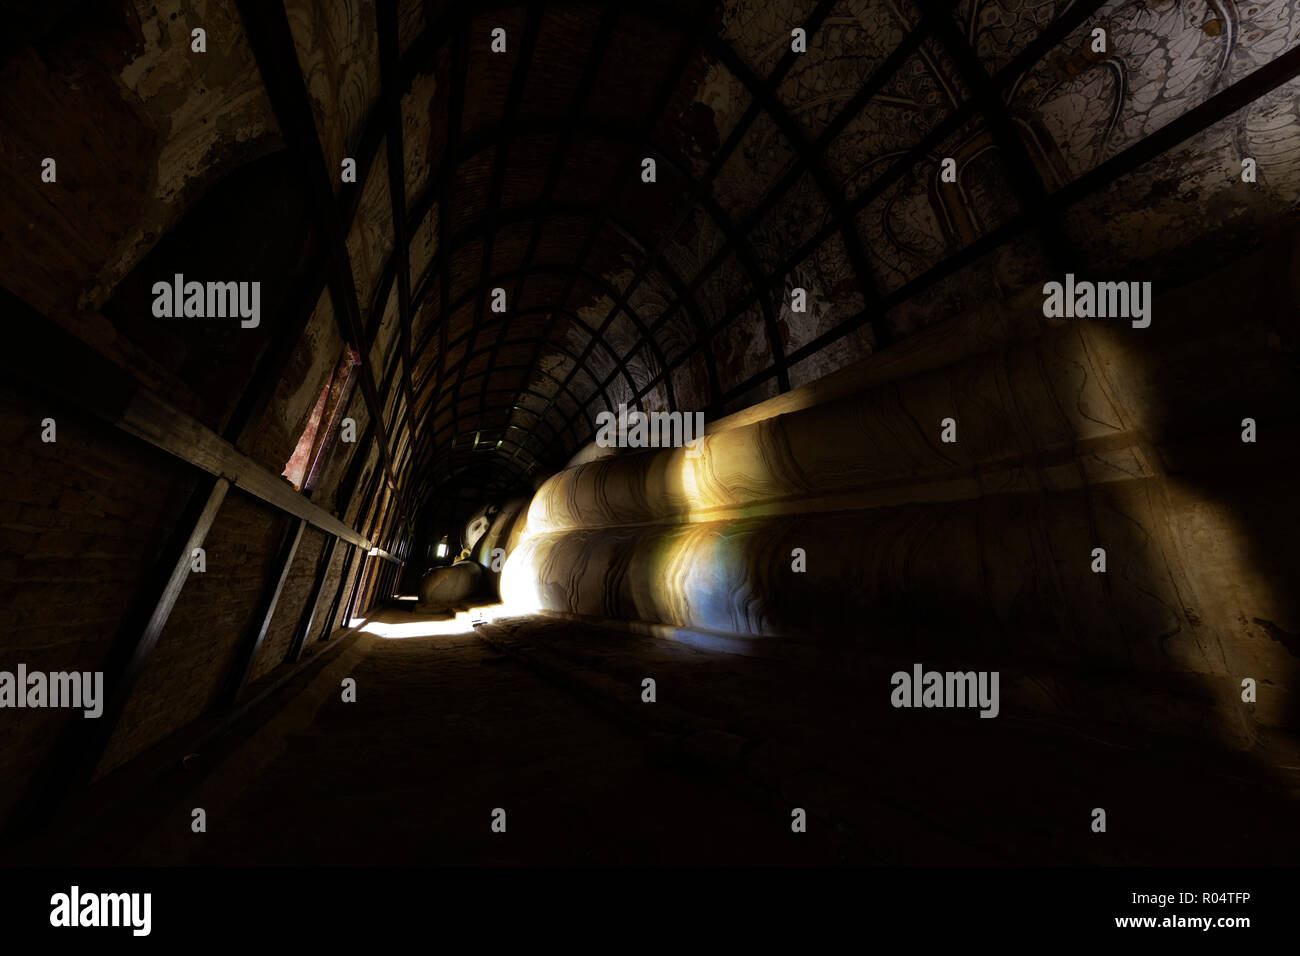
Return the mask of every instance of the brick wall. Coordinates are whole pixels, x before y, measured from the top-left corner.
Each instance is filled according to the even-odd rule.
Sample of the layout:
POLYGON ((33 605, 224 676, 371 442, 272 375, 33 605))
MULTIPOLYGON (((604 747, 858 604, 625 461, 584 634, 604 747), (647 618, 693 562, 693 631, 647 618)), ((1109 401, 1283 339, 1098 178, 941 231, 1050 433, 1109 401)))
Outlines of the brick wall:
POLYGON ((158 643, 145 668, 99 769, 102 774, 205 713, 226 687, 238 645, 246 635, 269 576, 287 519, 269 506, 233 489, 220 509, 205 543, 207 572, 189 576, 158 643))
MULTIPOLYGON (((349 582, 343 582, 342 594, 333 618, 329 617, 330 604, 336 591, 340 585, 340 580, 348 549, 341 543, 336 549, 326 576, 322 596, 322 603, 317 621, 313 625, 313 631, 309 638, 309 643, 321 639, 327 632, 328 627, 331 631, 339 626, 349 593, 349 582)), ((349 577, 355 568, 355 557, 349 571, 349 577)))
MULTIPOLYGON (((151 570, 183 504, 185 490, 193 485, 191 473, 178 462, 120 433, 49 402, 0 391, 0 593, 7 617, 0 633, 0 669, 13 673, 20 662, 39 671, 99 670, 142 579, 151 570), (57 442, 48 445, 40 440, 41 420, 48 416, 57 420, 57 442)), ((71 720, 84 720, 80 711, 4 708, 0 718, 0 819, 12 807, 59 731, 71 720)))
POLYGON ((324 533, 310 526, 305 528, 289 576, 284 585, 273 618, 254 662, 250 680, 254 680, 268 673, 283 662, 301 617, 305 612, 319 556, 326 540, 324 533))

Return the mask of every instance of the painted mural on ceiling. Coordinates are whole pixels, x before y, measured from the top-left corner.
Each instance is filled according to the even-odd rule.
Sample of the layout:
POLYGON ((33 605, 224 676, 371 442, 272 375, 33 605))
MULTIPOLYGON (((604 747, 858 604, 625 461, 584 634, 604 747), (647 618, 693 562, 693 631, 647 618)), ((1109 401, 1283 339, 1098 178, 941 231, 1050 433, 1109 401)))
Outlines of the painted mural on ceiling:
MULTIPOLYGON (((402 143, 415 407, 409 417, 393 386, 405 374, 384 132, 378 108, 383 86, 371 3, 288 0, 286 7, 326 161, 357 157, 362 181, 337 187, 341 201, 359 191, 346 236, 370 363, 402 455, 419 467, 452 473, 481 448, 500 459, 502 485, 566 459, 591 436, 595 412, 623 403, 724 413, 843 368, 917 331, 1042 281, 1066 249, 1078 271, 1097 268, 1161 278, 1186 257, 1248 246, 1295 222, 1300 190, 1300 124, 1296 80, 1284 75, 1237 103, 1224 96, 1294 53, 1300 34, 1297 0, 1166 0, 1090 2, 855 0, 728 0, 710 5, 620 4, 471 5, 403 0, 398 4, 402 143), (1087 178, 1155 141, 1162 147, 1102 181, 1087 178), (1241 183, 1242 157, 1256 160, 1257 182, 1241 183), (806 50, 791 51, 793 28, 807 28, 806 50), (506 291, 504 314, 487 305, 493 288, 506 291), (791 309, 792 289, 807 290, 806 311, 791 309), (506 50, 493 51, 491 30, 505 28, 506 50), (656 160, 655 182, 641 180, 644 158, 656 160)), ((35 90, 124 116, 101 171, 122 184, 101 222, 85 222, 55 254, 33 239, 29 281, 16 268, 14 283, 48 313, 85 324, 187 209, 238 167, 283 145, 234 5, 206 0, 132 1, 112 13, 121 42, 67 48, 61 56, 24 54, 5 65, 10 105, 35 90), (185 39, 198 22, 209 31, 207 59, 192 57, 185 39)), ((329 296, 323 296, 303 347, 335 350, 329 296)), ((304 359, 303 409, 337 355, 304 359)), ((25 119, 12 105, 3 116, 6 143, 22 142, 25 119)), ((12 184, 13 208, 46 216, 26 185, 12 184)))

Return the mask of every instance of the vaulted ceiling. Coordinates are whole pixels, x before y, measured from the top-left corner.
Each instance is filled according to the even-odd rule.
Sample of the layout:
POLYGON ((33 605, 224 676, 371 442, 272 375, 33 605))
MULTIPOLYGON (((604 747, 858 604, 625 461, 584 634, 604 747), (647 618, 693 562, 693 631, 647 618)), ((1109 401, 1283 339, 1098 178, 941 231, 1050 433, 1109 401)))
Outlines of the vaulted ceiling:
POLYGON ((126 31, 144 42, 111 71, 142 100, 150 142, 137 206, 79 292, 82 305, 101 303, 193 201, 204 169, 230 169, 283 143, 307 158, 329 253, 330 280, 307 329, 336 324, 364 355, 363 397, 377 440, 374 455, 413 506, 467 485, 482 495, 506 491, 560 465, 593 436, 596 413, 626 405, 724 414, 821 377, 939 321, 1067 271, 1163 281, 1224 244, 1250 244, 1293 217, 1300 190, 1298 0, 1154 0, 1140 3, 1090 0, 770 0, 570 2, 255 0, 196 11, 178 1, 140 6, 126 31), (201 18, 221 72, 221 84, 197 83, 171 53, 201 18), (1258 159, 1259 183, 1240 188, 1241 157, 1258 159), (357 184, 341 182, 340 164, 355 157, 357 184), (794 287, 807 290, 807 311, 790 309, 794 287), (791 49, 794 29, 806 30, 806 50, 791 49), (505 312, 493 311, 493 289, 505 290, 505 312), (954 182, 941 177, 944 159, 954 159, 954 182))
MULTIPOLYGON (((349 240, 377 381, 404 375, 396 270, 410 268, 411 371, 417 471, 432 490, 466 468, 478 485, 502 484, 560 463, 592 436, 595 413, 618 405, 726 412, 810 381, 892 343, 917 328, 1046 274, 1087 271, 1106 260, 1111 241, 1087 228, 1102 215, 1126 266, 1160 251, 1157 211, 1144 208, 1138 238, 1120 232, 1126 203, 1106 190, 1126 172, 1186 140, 1182 128, 1119 165, 1112 162, 1295 45, 1300 24, 1295 5, 1057 3, 846 0, 675 5, 649 0, 618 4, 405 4, 396 14, 407 263, 395 246, 383 164, 373 166, 349 240), (808 291, 807 312, 790 310, 793 287, 808 291), (944 157, 956 159, 956 183, 940 182, 944 157), (1107 30, 1107 53, 1092 51, 1095 27, 1107 30), (807 31, 807 52, 791 50, 795 27, 807 31), (506 291, 506 313, 490 310, 495 288, 506 291), (656 182, 644 182, 643 160, 655 161, 656 182), (497 28, 505 30, 505 53, 491 50, 497 28)), ((298 47, 331 156, 340 154, 382 96, 384 28, 330 4, 331 17, 293 17, 298 47)), ((1190 170, 1168 161, 1123 184, 1155 196, 1171 184, 1186 191, 1190 170)), ((1292 83, 1254 112, 1296 103, 1292 83)), ((1243 98, 1197 120, 1198 128, 1232 114, 1243 98)), ((1239 132, 1216 130, 1224 146, 1239 132)))

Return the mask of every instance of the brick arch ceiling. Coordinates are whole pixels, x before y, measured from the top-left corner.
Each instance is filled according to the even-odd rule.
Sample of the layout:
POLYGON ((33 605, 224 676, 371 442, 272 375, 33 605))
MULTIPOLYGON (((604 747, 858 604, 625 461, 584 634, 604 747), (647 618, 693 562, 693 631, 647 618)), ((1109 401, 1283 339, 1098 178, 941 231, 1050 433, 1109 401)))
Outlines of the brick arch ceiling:
MULTIPOLYGON (((1097 257, 1092 239, 1072 227, 1069 212, 1123 177, 1159 178, 1161 155, 1259 98, 1285 93, 1295 74, 1295 5, 1277 0, 1264 13, 1211 4, 1224 21, 1217 33, 1186 16, 1130 3, 1005 0, 873 0, 569 3, 380 1, 373 24, 303 3, 300 13, 345 48, 373 52, 379 67, 362 72, 335 119, 341 138, 369 149, 349 251, 369 245, 353 262, 371 359, 383 391, 396 468, 420 502, 471 482, 484 495, 524 486, 534 473, 555 468, 593 436, 595 413, 619 405, 721 414, 817 378, 962 309, 1050 272, 1086 272, 1097 257), (1249 15, 1269 24, 1286 47, 1281 58, 1256 52, 1242 39, 1249 15), (789 291, 807 289, 807 312, 791 312, 789 291), (1154 56, 1165 65, 1156 90, 1144 72, 1154 56), (1097 26, 1108 30, 1106 53, 1092 49, 1097 26), (955 183, 939 176, 945 157, 955 160, 955 183), (492 290, 506 293, 506 312, 491 310, 492 290), (792 50, 793 29, 806 31, 806 50, 792 50), (656 182, 641 179, 645 159, 655 160, 656 182), (505 52, 491 49, 497 28, 505 31, 505 52)), ((299 54, 310 82, 303 30, 294 22, 299 54)))

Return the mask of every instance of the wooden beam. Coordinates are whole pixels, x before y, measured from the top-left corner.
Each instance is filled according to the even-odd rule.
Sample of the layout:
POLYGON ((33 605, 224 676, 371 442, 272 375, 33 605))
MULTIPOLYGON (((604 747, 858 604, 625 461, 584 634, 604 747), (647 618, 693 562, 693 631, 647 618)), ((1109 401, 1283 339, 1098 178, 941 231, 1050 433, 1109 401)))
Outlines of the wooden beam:
MULTIPOLYGON (((358 598, 366 578, 370 556, 367 549, 360 549, 356 572, 350 591, 342 623, 344 627, 350 627, 352 618, 358 606, 358 598)), ((373 506, 377 508, 376 496, 380 494, 382 487, 381 476, 377 468, 372 474, 362 495, 360 507, 357 514, 357 519, 362 520, 367 511, 373 506)), ((367 528, 373 528, 374 518, 372 517, 367 528)))
POLYGON ((364 579, 368 556, 365 551, 361 551, 359 555, 360 559, 350 592, 342 623, 344 627, 350 627, 358 601, 358 594, 364 579))
POLYGON ((332 597, 323 632, 320 641, 328 641, 335 626, 341 602, 348 580, 351 569, 359 550, 356 546, 348 545, 348 553, 340 572, 338 584, 332 597))
POLYGON ((256 658, 272 620, 285 584, 288 579, 306 524, 304 519, 299 518, 294 522, 292 531, 286 534, 276 560, 276 574, 263 592, 255 619, 244 639, 233 673, 228 694, 227 704, 231 707, 237 706, 250 677, 256 658))
POLYGON ((170 573, 149 617, 143 632, 137 640, 123 672, 119 677, 116 689, 119 708, 123 708, 128 694, 142 671, 145 662, 159 639, 191 570, 194 551, 202 546, 231 485, 226 479, 218 477, 211 482, 201 511, 182 546, 174 556, 170 573))
POLYGON ((68 797, 89 783, 119 723, 133 689, 161 635, 191 570, 193 550, 202 546, 230 487, 226 480, 219 478, 204 482, 192 494, 186 511, 181 517, 151 576, 142 584, 100 669, 104 674, 104 708, 98 720, 73 720, 53 745, 48 759, 8 819, 11 827, 46 824, 68 797))
POLYGON ((240 452, 236 448, 198 421, 172 407, 150 391, 139 387, 115 425, 124 431, 178 457, 203 470, 226 479, 242 490, 297 518, 304 520, 327 533, 368 549, 371 545, 369 540, 299 493, 281 478, 240 452))
POLYGON ((297 49, 282 0, 237 0, 236 5, 266 90, 287 145, 298 156, 306 180, 314 198, 312 205, 324 235, 328 259, 328 283, 340 333, 361 354, 360 387, 376 431, 383 467, 393 487, 397 484, 383 416, 383 407, 376 390, 355 285, 355 281, 334 194, 333 166, 326 161, 314 117, 312 102, 299 64, 297 49))
POLYGON ((369 549, 371 541, 293 489, 286 481, 247 456, 202 423, 173 406, 74 335, 49 320, 7 290, 0 288, 0 312, 10 317, 11 345, 24 361, 12 364, 10 373, 21 382, 152 445, 201 470, 224 480, 269 504, 347 542, 369 549))
POLYGON ((67 801, 47 833, 28 828, 16 834, 14 844, 5 848, 5 865, 48 867, 52 858, 72 857, 79 852, 84 838, 98 839, 105 828, 116 826, 121 814, 131 812, 129 806, 175 781, 175 776, 193 773, 184 767, 184 756, 200 752, 249 716, 299 678, 312 679, 355 640, 361 632, 357 628, 309 659, 273 672, 273 676, 249 692, 237 708, 227 711, 212 711, 177 729, 67 801))
POLYGON ((352 615, 356 614, 357 594, 361 588, 361 582, 365 577, 365 551, 360 552, 360 561, 356 561, 356 573, 352 578, 352 589, 347 594, 347 606, 343 613, 343 627, 352 627, 352 615))
POLYGON ((412 322, 410 288, 408 239, 406 233, 406 212, 405 199, 406 185, 401 108, 402 89, 400 81, 397 0, 380 0, 376 5, 376 14, 381 80, 381 100, 386 117, 386 139, 391 218, 393 223, 399 308, 400 344, 402 359, 402 384, 406 399, 408 423, 414 412, 414 396, 411 381, 411 338, 412 322))
POLYGON ((290 663, 298 661, 301 657, 313 625, 315 623, 325 580, 338 543, 338 538, 329 538, 318 561, 313 583, 302 615, 285 658, 285 662, 290 663))
MULTIPOLYGON (((1047 190, 1016 128, 1010 111, 998 87, 953 18, 950 4, 935 0, 917 0, 921 13, 921 21, 939 41, 956 67, 960 79, 966 84, 981 112, 1021 211, 1050 210, 1047 190)), ((1057 270, 1083 272, 1087 266, 1070 240, 1058 216, 1052 211, 1037 218, 1038 233, 1045 252, 1057 270)), ((878 296, 873 304, 880 305, 878 296)))

